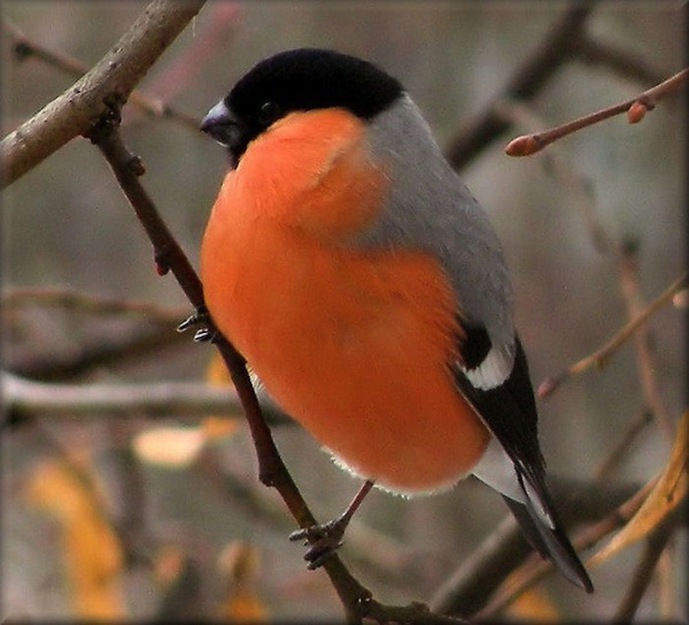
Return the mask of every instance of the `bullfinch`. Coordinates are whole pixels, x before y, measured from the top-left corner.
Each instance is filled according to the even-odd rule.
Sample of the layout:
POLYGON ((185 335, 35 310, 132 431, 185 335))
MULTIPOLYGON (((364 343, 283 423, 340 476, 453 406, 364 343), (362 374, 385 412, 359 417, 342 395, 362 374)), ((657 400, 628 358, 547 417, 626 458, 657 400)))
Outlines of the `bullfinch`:
MULTIPOLYGON (((500 243, 480 205, 446 162, 421 112, 398 81, 369 62, 330 50, 298 49, 278 53, 253 67, 204 118, 201 129, 227 148, 232 163, 212 209, 201 247, 201 272, 207 309, 216 328, 238 349, 272 398, 318 440, 341 465, 367 482, 339 523, 321 529, 341 536, 351 514, 371 486, 406 495, 427 494, 443 490, 472 474, 501 494, 536 550, 551 560, 568 579, 591 592, 592 584, 559 521, 545 482, 545 465, 537 435, 537 411, 525 354, 514 326, 512 290, 500 243)), ((329 552, 317 549, 307 557, 317 566, 329 552)))

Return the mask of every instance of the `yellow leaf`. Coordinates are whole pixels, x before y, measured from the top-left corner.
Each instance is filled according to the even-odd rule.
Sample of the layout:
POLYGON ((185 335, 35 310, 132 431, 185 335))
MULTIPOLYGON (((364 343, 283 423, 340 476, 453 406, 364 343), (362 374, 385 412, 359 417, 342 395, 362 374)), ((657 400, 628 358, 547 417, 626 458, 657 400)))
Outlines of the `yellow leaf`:
POLYGON ((687 469, 689 468, 689 409, 681 416, 677 429, 677 434, 671 452, 669 461, 657 482, 640 508, 624 527, 614 536, 610 542, 591 558, 590 564, 599 564, 621 550, 628 547, 647 535, 663 521, 680 503, 686 497, 689 484, 687 469))
POLYGON ((124 603, 118 583, 123 560, 119 541, 103 515, 91 492, 68 465, 58 462, 49 462, 38 468, 28 482, 25 494, 30 503, 51 513, 59 521, 66 569, 73 596, 73 602, 76 615, 83 619, 106 620, 122 619, 125 615, 124 603))
POLYGON ((257 575, 259 565, 258 554, 255 548, 248 543, 237 542, 229 544, 221 553, 219 559, 220 568, 228 574, 228 579, 226 596, 220 607, 220 616, 234 622, 266 622, 268 618, 268 612, 258 592, 257 575))

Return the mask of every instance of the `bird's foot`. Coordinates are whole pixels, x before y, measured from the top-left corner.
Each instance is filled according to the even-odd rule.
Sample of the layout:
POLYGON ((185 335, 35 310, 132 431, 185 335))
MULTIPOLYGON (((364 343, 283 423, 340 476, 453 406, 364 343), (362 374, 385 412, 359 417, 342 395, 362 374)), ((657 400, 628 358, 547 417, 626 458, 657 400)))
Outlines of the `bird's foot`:
MULTIPOLYGON (((206 306, 198 306, 190 316, 177 326, 177 332, 184 332, 193 326, 202 325, 210 326, 210 316, 206 306)), ((205 327, 196 331, 193 338, 194 342, 200 343, 203 342, 215 342, 218 335, 217 331, 209 327, 205 327)))
POLYGON ((343 544, 343 537, 350 520, 349 516, 343 515, 324 524, 318 524, 292 532, 289 536, 289 541, 295 541, 304 540, 304 545, 311 545, 303 558, 308 562, 308 569, 313 570, 319 568, 343 544))

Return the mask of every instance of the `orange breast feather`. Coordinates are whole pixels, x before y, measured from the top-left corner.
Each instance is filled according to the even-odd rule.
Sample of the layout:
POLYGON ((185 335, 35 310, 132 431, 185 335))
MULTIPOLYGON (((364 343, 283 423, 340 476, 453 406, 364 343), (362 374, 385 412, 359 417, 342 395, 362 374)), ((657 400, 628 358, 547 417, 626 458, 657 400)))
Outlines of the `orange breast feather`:
POLYGON ((275 400, 352 471, 397 492, 425 491, 449 485, 467 473, 482 454, 488 441, 488 432, 455 390, 447 364, 454 358, 457 333, 455 298, 446 276, 432 258, 411 250, 362 250, 347 244, 349 239, 374 219, 383 201, 387 182, 383 171, 368 160, 363 123, 341 110, 291 114, 251 143, 238 168, 226 176, 204 235, 201 263, 206 301, 215 323, 245 357, 275 400))

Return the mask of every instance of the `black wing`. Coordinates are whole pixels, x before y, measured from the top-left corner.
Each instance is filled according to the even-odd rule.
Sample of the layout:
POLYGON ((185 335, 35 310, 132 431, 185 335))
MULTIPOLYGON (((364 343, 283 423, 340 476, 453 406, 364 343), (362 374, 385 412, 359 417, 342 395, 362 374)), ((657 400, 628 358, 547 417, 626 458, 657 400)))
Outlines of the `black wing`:
MULTIPOLYGON (((545 480, 545 462, 539 445, 537 427, 538 416, 526 358, 519 338, 515 337, 515 355, 512 371, 504 382, 495 388, 481 389, 474 386, 460 367, 454 367, 454 375, 457 387, 502 446, 514 464, 516 477, 525 495, 526 505, 502 495, 507 504, 535 549, 544 556, 552 560, 569 580, 592 593, 593 587, 589 577, 564 531, 555 511, 545 480), (534 495, 551 523, 546 524, 534 507, 533 501, 534 495)), ((465 368, 472 369, 479 366, 491 348, 489 336, 484 328, 476 327, 468 329, 461 348, 465 368)))
MULTIPOLYGON (((512 371, 507 379, 497 387, 485 390, 475 387, 459 367, 454 369, 455 381, 465 398, 473 405, 480 417, 498 440, 521 473, 526 476, 540 495, 541 486, 545 491, 545 463, 538 440, 538 416, 526 358, 519 338, 515 337, 516 349, 512 371)), ((468 329, 466 339, 462 342, 461 351, 467 369, 476 368, 486 356, 491 346, 487 333, 484 328, 475 327, 468 329)))

